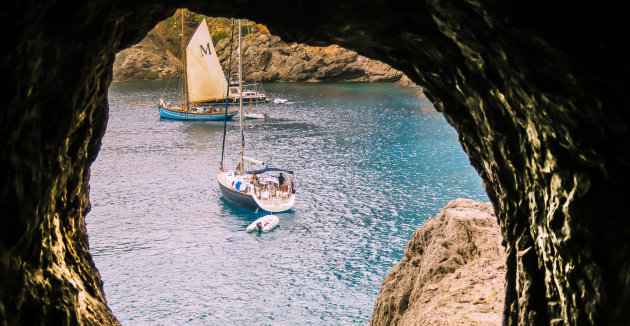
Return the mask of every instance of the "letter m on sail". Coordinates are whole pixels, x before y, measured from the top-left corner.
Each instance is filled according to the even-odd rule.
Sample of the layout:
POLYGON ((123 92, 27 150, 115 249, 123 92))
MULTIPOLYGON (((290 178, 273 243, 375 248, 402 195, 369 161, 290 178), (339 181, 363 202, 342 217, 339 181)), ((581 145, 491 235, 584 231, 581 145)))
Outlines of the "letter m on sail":
POLYGON ((202 45, 200 45, 201 51, 201 56, 208 55, 212 55, 211 49, 210 47, 210 43, 206 43, 205 47, 202 45))

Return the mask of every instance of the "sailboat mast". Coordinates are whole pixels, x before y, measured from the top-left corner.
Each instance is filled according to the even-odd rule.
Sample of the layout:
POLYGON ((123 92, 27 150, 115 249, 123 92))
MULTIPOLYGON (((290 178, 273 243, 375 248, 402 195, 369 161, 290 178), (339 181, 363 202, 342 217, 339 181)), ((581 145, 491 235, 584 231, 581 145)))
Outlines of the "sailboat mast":
POLYGON ((230 47, 228 68, 227 81, 228 81, 227 86, 225 101, 225 109, 224 124, 223 133, 222 148, 220 166, 220 171, 223 171, 224 156, 225 152, 226 135, 228 115, 228 111, 230 90, 229 84, 231 80, 231 72, 233 52, 234 24, 234 20, 233 18, 230 27, 231 31, 230 42, 230 47))
POLYGON ((240 165, 243 173, 245 170, 244 161, 243 156, 244 158, 244 144, 243 123, 242 100, 242 68, 241 45, 241 21, 239 18, 238 23, 238 56, 239 60, 238 71, 239 80, 238 78, 239 86, 239 119, 241 139, 240 152, 240 165))
POLYGON ((186 48, 184 30, 184 10, 186 9, 181 9, 181 39, 182 57, 184 77, 184 85, 185 105, 185 109, 188 109, 189 103, 188 87, 187 78, 187 73, 186 52, 186 48))

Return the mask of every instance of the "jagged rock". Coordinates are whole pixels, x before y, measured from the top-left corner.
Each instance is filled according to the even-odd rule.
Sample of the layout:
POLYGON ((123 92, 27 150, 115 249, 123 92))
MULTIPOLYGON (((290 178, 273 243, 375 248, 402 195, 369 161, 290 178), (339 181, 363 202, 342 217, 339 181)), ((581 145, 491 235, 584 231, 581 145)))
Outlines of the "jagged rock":
MULTIPOLYGON (((311 82, 318 81, 361 82, 398 82, 405 85, 414 85, 405 75, 386 64, 359 55, 354 51, 348 50, 336 45, 325 47, 314 47, 296 43, 288 44, 282 41, 276 36, 259 35, 249 34, 243 40, 243 72, 245 80, 290 82, 303 81, 311 82)), ((216 47, 225 71, 229 67, 227 62, 229 41, 225 39, 218 43, 216 47)), ((236 69, 236 62, 233 62, 232 69, 236 69)))
POLYGON ((394 267, 384 279, 380 293, 376 301, 371 325, 501 325, 504 298, 505 276, 505 248, 501 246, 502 236, 491 204, 464 199, 457 199, 448 203, 436 217, 430 219, 419 229, 415 231, 405 249, 405 255, 399 264, 394 267))
POLYGON ((114 78, 118 81, 147 80, 154 80, 171 79, 181 75, 181 61, 170 54, 161 55, 157 53, 147 52, 137 47, 133 47, 117 54, 114 66, 114 78))

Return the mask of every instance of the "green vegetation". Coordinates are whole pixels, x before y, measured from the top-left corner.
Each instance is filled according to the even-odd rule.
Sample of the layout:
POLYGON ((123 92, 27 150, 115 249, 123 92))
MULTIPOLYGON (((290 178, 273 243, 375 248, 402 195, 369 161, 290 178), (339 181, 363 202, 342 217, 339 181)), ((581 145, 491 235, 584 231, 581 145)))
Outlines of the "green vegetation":
MULTIPOLYGON (((163 39, 168 51, 179 57, 181 49, 182 10, 183 14, 184 38, 189 39, 194 31, 204 18, 207 20, 209 29, 212 36, 212 41, 215 45, 220 41, 229 37, 232 29, 236 32, 238 30, 231 24, 237 21, 230 18, 214 17, 210 17, 183 9, 178 9, 174 15, 166 19, 157 25, 149 34, 153 34, 159 38, 163 39)), ((258 25, 251 21, 243 20, 241 27, 241 32, 243 36, 250 34, 254 34, 266 30, 264 26, 258 25)))
MULTIPOLYGON (((212 34, 212 40, 215 45, 221 40, 230 37, 230 32, 231 32, 229 27, 223 28, 222 28, 218 26, 214 26, 215 29, 212 34)), ((241 25, 241 32, 243 36, 255 32, 256 24, 252 23, 253 24, 249 24, 241 25)), ((216 21, 211 21, 214 22, 216 21)))
POLYGON ((246 25, 241 24, 241 32, 243 36, 244 36, 250 33, 254 30, 255 26, 255 24, 244 24, 246 25))
POLYGON ((175 16, 171 16, 162 22, 163 23, 170 29, 173 29, 175 24, 175 16))
POLYGON ((221 30, 214 32, 212 35, 212 41, 215 45, 221 40, 229 37, 229 35, 228 31, 222 30, 221 30))

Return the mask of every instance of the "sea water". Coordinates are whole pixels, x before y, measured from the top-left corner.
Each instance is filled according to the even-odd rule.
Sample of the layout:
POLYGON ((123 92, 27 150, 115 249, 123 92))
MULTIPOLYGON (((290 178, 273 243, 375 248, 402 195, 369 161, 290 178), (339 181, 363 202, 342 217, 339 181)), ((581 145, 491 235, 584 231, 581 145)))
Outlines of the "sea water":
MULTIPOLYGON (((86 218, 90 251, 103 280, 107 302, 123 325, 327 325, 368 324, 384 277, 401 258, 411 234, 452 199, 465 198, 487 201, 481 182, 457 140, 456 133, 418 88, 381 84, 264 84, 269 98, 284 97, 295 104, 252 104, 252 112, 269 114, 271 119, 244 121, 245 155, 266 162, 271 166, 295 171, 296 201, 293 210, 277 214, 281 221, 275 230, 264 234, 244 232, 248 224, 267 213, 239 208, 222 199, 216 178, 222 150, 223 122, 188 122, 160 119, 157 108, 132 103, 155 105, 160 97, 177 104, 179 100, 176 82, 130 82, 112 84, 109 93, 110 117, 100 152, 91 169, 90 190, 91 210, 86 218)), ((232 168, 237 159, 240 143, 237 117, 227 122, 226 165, 232 168)))

